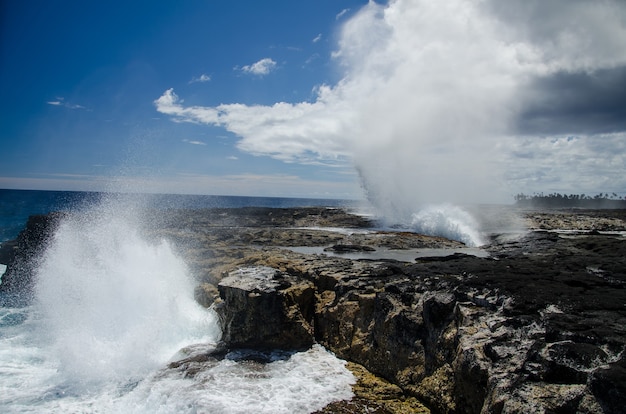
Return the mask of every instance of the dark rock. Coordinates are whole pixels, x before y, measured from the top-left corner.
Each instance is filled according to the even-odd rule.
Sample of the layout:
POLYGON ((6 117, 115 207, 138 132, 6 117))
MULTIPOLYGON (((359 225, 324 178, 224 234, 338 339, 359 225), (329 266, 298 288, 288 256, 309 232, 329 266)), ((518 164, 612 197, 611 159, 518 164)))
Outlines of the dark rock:
POLYGON ((414 260, 421 262, 439 262, 450 261, 468 258, 471 258, 472 256, 462 253, 457 252, 449 255, 435 256, 429 256, 419 257, 414 260))
POLYGON ((61 213, 53 213, 46 215, 30 216, 25 227, 14 241, 3 243, 0 249, 0 262, 8 266, 0 284, 0 291, 6 294, 10 297, 19 295, 22 300, 28 296, 21 293, 32 290, 37 263, 46 246, 49 239, 65 214, 61 213))
POLYGON ((372 252, 377 250, 373 247, 361 245, 347 244, 337 244, 330 247, 325 248, 324 251, 331 251, 337 253, 342 253, 363 252, 372 252))
POLYGON ((590 386, 593 393, 598 399, 601 406, 606 413, 626 413, 626 358, 623 354, 618 361, 602 367, 594 371, 591 376, 590 386))
POLYGON ((313 324, 314 304, 314 288, 312 283, 277 271, 271 268, 252 267, 241 269, 230 274, 219 283, 218 287, 222 301, 216 308, 223 330, 222 341, 230 348, 242 348, 260 350, 274 350, 278 349, 293 350, 309 348, 314 342, 313 324))
POLYGON ((219 299, 219 292, 216 286, 208 283, 203 283, 194 288, 194 297, 197 302, 206 308, 208 308, 215 303, 216 299, 219 299))

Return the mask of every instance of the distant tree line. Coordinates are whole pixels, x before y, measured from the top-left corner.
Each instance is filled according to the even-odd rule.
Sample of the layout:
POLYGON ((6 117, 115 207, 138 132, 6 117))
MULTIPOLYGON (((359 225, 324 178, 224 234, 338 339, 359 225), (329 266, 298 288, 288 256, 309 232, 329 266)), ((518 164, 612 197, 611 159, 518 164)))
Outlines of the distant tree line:
POLYGON ((617 193, 600 193, 593 196, 582 194, 566 194, 554 193, 550 194, 538 193, 531 195, 521 193, 514 196, 516 205, 522 207, 532 207, 555 208, 567 207, 621 209, 626 207, 626 196, 621 199, 617 193))

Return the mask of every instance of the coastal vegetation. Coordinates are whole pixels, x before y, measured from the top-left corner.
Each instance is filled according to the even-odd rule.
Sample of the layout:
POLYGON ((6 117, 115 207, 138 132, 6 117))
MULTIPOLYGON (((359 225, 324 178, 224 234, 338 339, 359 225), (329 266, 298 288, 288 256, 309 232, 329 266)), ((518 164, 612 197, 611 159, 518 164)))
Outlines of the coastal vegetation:
POLYGON ((529 195, 520 193, 514 196, 516 206, 523 207, 560 208, 579 208, 602 209, 621 209, 626 208, 626 197, 621 197, 615 193, 599 193, 594 196, 583 194, 570 194, 550 193, 552 194, 536 193, 529 195))

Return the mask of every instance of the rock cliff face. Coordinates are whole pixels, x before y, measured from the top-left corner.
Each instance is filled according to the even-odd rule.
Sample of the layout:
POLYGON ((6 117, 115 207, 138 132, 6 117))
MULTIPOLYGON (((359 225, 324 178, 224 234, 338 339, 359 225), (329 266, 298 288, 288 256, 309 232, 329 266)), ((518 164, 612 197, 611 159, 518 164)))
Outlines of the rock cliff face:
POLYGON ((525 214, 531 228, 575 230, 579 223, 587 232, 534 231, 515 236, 494 235, 479 258, 453 241, 409 233, 366 230, 370 222, 339 210, 308 209, 173 212, 159 217, 157 227, 146 230, 146 236, 171 239, 200 282, 195 297, 206 306, 216 306, 224 330, 224 348, 298 350, 318 342, 348 361, 360 380, 353 401, 330 404, 323 413, 367 412, 506 413, 626 413, 626 238, 613 232, 626 230, 626 212, 611 212, 609 224, 594 212, 525 214), (374 254, 386 249, 415 252, 415 259, 408 261, 389 260, 374 254), (330 250, 325 254, 309 254, 293 247, 316 247, 355 246, 330 250), (428 258, 418 252, 432 248, 451 249, 428 258), (343 258, 340 251, 366 255, 360 259, 343 258), (342 228, 333 231, 333 222, 342 228))
POLYGON ((302 350, 311 347, 315 342, 313 328, 314 306, 314 288, 313 284, 267 267, 253 268, 238 269, 222 280, 218 286, 221 302, 216 307, 222 326, 224 343, 233 348, 247 348, 259 350, 302 350))

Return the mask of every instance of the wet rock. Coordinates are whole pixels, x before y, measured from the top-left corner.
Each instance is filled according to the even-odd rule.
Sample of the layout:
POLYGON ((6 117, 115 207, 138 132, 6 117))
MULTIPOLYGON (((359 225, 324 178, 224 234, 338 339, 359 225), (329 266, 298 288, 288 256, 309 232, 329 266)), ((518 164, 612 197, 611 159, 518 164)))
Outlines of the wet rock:
POLYGON ((208 283, 202 283, 194 289, 194 297, 196 301, 204 307, 208 308, 215 303, 216 300, 219 300, 219 292, 216 286, 208 283))
POLYGON ((223 334, 222 341, 230 348, 245 348, 259 350, 272 350, 281 349, 292 350, 307 349, 315 342, 313 330, 314 288, 312 283, 267 267, 252 267, 240 269, 231 273, 219 283, 218 288, 222 302, 216 308, 222 327, 223 334))
POLYGON ((619 360, 610 364, 601 367, 593 372, 591 376, 590 387, 593 394, 597 397, 604 412, 611 413, 622 413, 626 412, 626 357, 622 354, 619 360))
POLYGON ((324 249, 324 251, 330 251, 338 253, 366 252, 372 252, 377 250, 370 246, 359 245, 351 244, 337 244, 330 247, 324 249))
MULTIPOLYGON (((14 241, 4 242, 0 248, 0 263, 8 266, 0 284, 0 291, 11 297, 23 292, 31 290, 34 282, 34 276, 37 262, 45 249, 46 244, 65 215, 64 213, 53 213, 46 215, 30 216, 25 227, 14 241)), ((22 299, 26 296, 20 295, 22 299)))

